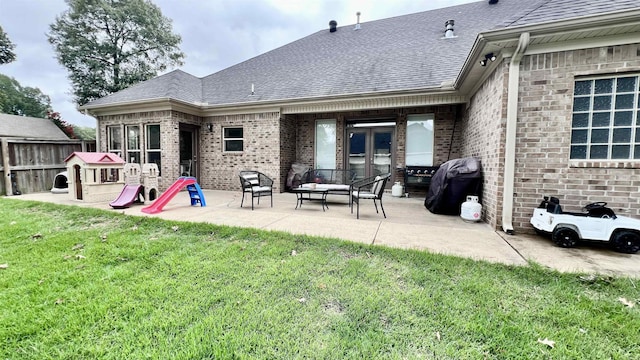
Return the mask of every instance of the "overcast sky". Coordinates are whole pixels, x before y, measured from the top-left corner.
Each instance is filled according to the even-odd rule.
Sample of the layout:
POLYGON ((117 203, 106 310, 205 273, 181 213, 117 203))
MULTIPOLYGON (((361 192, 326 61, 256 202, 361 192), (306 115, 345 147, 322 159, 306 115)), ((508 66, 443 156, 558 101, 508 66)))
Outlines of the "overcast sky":
MULTIPOLYGON (((173 23, 173 31, 182 37, 181 50, 186 54, 182 70, 198 77, 203 77, 323 29, 328 29, 329 20, 336 20, 339 26, 356 24, 356 12, 361 12, 360 22, 364 22, 471 2, 479 0, 156 0, 152 0, 173 23)), ((60 112, 64 120, 76 125, 95 127, 95 118, 81 114, 76 109, 66 71, 57 61, 52 47, 47 41, 46 34, 57 16, 68 9, 64 0, 0 0, 0 24, 15 45, 16 61, 0 66, 0 73, 15 78, 23 86, 36 87, 51 98, 54 111, 60 112)))

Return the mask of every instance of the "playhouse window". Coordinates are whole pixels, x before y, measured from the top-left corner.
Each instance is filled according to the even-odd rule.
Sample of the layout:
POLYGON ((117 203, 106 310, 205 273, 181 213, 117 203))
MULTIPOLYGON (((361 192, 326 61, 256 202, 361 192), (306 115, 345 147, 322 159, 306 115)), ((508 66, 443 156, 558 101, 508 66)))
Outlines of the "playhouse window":
POLYGON ((101 169, 101 183, 106 183, 117 182, 119 179, 119 173, 118 169, 115 169, 111 168, 109 169, 101 169))
POLYGON ((619 160, 640 159, 640 76, 623 75, 615 77, 605 77, 581 78, 575 82, 572 119, 571 147, 570 158, 575 159, 604 160, 619 160))

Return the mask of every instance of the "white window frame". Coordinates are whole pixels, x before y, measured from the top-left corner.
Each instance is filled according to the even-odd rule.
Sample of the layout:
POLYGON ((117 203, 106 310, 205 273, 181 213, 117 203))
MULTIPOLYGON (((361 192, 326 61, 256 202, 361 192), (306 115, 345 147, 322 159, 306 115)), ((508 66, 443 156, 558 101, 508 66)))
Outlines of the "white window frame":
POLYGON ((106 150, 110 153, 114 153, 121 157, 122 151, 122 147, 123 143, 122 136, 122 127, 119 125, 115 126, 107 126, 107 136, 108 140, 107 143, 108 149, 106 150))
POLYGON ((613 75, 577 78, 574 83, 573 104, 571 122, 570 160, 611 161, 640 161, 640 74, 619 74, 613 75), (623 83, 629 79, 636 79, 633 87, 625 88, 623 83), (627 152, 627 157, 621 156, 620 152, 627 152), (611 87, 607 89, 606 84, 611 80, 611 87), (598 139, 606 135, 606 142, 598 139))
POLYGON ((243 126, 226 126, 222 128, 222 142, 223 152, 230 153, 242 153, 244 150, 244 130, 243 126), (227 129, 240 129, 242 132, 242 137, 235 137, 227 136, 227 129), (241 150, 229 150, 228 148, 229 142, 236 142, 241 141, 241 150))
POLYGON ((317 119, 315 123, 315 141, 314 160, 316 169, 336 169, 337 140, 337 124, 336 119, 317 119), (333 136, 331 136, 331 132, 333 132, 333 136))
POLYGON ((141 151, 141 134, 139 125, 125 125, 126 151, 126 161, 130 163, 135 163, 142 164, 141 151), (135 159, 132 162, 132 156, 135 159), (135 133, 134 137, 130 136, 135 133))
POLYGON ((435 115, 432 113, 428 113, 424 114, 413 114, 407 116, 405 154, 405 166, 433 166, 434 159, 435 135, 435 115), (427 135, 431 137, 427 139, 421 137, 419 138, 414 135, 410 134, 410 128, 413 122, 418 123, 424 123, 423 126, 427 131, 427 135), (429 145, 427 149, 420 148, 420 145, 424 143, 426 140, 429 145), (422 151, 412 151, 414 150, 424 150, 422 151))
POLYGON ((149 153, 157 154, 159 161, 158 166, 159 176, 162 170, 161 168, 162 160, 162 144, 161 146, 162 140, 161 128, 160 124, 147 124, 145 127, 145 162, 150 163, 150 159, 149 153), (150 135, 150 127, 158 127, 158 137, 159 135, 158 144, 158 148, 151 147, 150 143, 152 139, 150 135))

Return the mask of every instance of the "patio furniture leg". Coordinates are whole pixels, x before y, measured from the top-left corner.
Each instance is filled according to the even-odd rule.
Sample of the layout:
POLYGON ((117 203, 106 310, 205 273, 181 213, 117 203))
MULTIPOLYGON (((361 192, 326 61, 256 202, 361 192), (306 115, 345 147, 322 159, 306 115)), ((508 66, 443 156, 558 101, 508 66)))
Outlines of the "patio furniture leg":
POLYGON ((270 194, 271 200, 271 207, 273 207, 273 197, 272 193, 270 194))
POLYGON ((386 214, 383 207, 382 200, 381 198, 380 201, 381 208, 383 212, 384 218, 386 218, 386 214))
POLYGON ((254 198, 252 193, 252 210, 254 210, 254 198))
POLYGON ((244 198, 245 196, 245 192, 243 192, 241 203, 241 208, 243 205, 244 198))
POLYGON ((376 213, 379 213, 378 210, 375 198, 373 201, 374 202, 374 206, 376 210, 376 213))

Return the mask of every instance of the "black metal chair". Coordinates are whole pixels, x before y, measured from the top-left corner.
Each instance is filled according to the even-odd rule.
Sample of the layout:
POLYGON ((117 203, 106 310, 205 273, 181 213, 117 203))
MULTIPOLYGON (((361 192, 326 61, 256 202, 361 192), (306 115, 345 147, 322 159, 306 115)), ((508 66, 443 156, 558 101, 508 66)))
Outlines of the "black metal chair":
POLYGON ((373 200, 376 211, 379 214, 376 200, 378 200, 384 216, 386 219, 386 214, 383 207, 382 199, 386 185, 392 174, 388 173, 364 179, 354 182, 351 187, 350 203, 351 209, 351 213, 353 213, 353 205, 355 202, 357 209, 357 219, 359 219, 359 203, 361 199, 373 200))
POLYGON ((242 191, 242 195, 241 208, 243 205, 245 194, 251 193, 251 205, 252 211, 254 208, 254 198, 258 197, 258 205, 260 200, 260 197, 267 196, 271 197, 271 207, 273 207, 273 203, 272 190, 273 180, 261 172, 255 171, 241 171, 239 175, 242 191))

